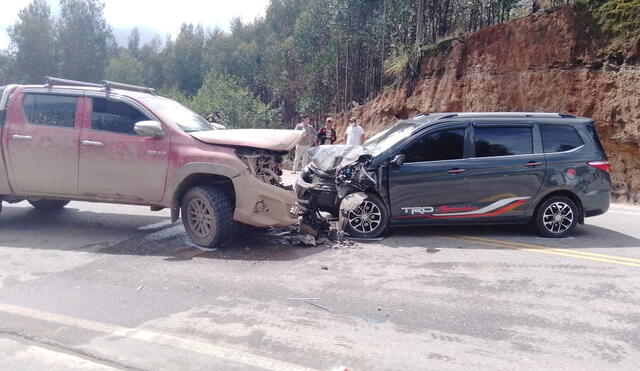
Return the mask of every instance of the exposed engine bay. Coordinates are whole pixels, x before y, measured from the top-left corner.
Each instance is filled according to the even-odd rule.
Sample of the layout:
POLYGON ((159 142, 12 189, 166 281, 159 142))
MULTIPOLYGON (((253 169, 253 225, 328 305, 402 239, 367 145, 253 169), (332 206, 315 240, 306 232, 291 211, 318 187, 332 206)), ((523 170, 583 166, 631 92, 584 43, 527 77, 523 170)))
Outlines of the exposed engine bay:
POLYGON ((378 180, 377 172, 368 168, 372 161, 372 156, 363 152, 363 148, 359 146, 334 145, 317 147, 310 149, 311 162, 303 171, 296 185, 296 191, 301 206, 308 210, 327 211, 335 216, 339 215, 340 201, 348 195, 355 192, 363 192, 377 188, 378 180))
POLYGON ((283 173, 281 168, 284 156, 287 152, 278 152, 261 149, 247 148, 238 148, 236 151, 237 156, 244 162, 253 176, 265 183, 284 188, 288 188, 283 185, 281 177, 283 173))
POLYGON ((322 212, 327 212, 338 219, 338 234, 343 233, 345 213, 357 209, 367 196, 366 192, 379 193, 382 168, 378 166, 371 166, 373 158, 370 154, 364 152, 363 148, 359 146, 334 145, 316 147, 310 150, 311 162, 303 171, 296 183, 295 189, 299 205, 303 212, 300 231, 314 235, 326 231, 328 223, 322 212))

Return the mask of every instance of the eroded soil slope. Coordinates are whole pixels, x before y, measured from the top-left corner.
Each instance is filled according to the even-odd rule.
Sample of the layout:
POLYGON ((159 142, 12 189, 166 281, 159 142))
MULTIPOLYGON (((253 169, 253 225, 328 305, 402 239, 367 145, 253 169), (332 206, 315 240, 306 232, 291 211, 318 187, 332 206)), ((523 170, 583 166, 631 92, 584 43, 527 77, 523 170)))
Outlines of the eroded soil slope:
POLYGON ((599 133, 613 166, 614 197, 616 201, 640 203, 640 63, 640 41, 632 41, 624 54, 613 57, 603 52, 607 45, 590 35, 573 7, 566 7, 549 14, 542 13, 485 29, 450 42, 423 58, 418 79, 385 90, 373 100, 339 117, 338 133, 344 133, 347 118, 355 116, 370 135, 399 120, 423 112, 462 111, 533 111, 566 112, 595 119, 599 133))

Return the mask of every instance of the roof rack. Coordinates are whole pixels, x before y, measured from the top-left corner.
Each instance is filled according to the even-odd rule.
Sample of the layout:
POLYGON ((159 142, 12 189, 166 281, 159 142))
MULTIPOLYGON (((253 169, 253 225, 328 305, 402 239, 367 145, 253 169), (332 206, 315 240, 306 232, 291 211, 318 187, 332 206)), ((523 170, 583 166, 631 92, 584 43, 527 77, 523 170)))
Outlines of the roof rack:
POLYGON ((503 117, 534 117, 543 118, 547 117, 552 118, 576 118, 574 115, 566 113, 548 113, 526 112, 467 112, 463 113, 453 113, 448 115, 444 115, 437 118, 438 119, 442 119, 456 117, 480 117, 487 116, 496 117, 494 116, 503 117))
POLYGON ((134 91, 142 92, 152 94, 156 96, 155 89, 147 87, 141 86, 122 83, 105 80, 101 81, 106 89, 109 90, 114 88, 117 89, 127 90, 134 91))
POLYGON ((142 92, 151 94, 156 96, 155 89, 147 87, 128 84, 116 82, 105 80, 103 80, 101 84, 59 78, 47 76, 46 77, 45 85, 49 87, 56 85, 78 86, 87 87, 93 87, 102 88, 106 90, 117 89, 142 92))
POLYGON ((46 76, 45 86, 51 87, 54 85, 70 85, 74 86, 95 87, 103 87, 103 85, 95 83, 84 82, 80 81, 65 79, 46 76))

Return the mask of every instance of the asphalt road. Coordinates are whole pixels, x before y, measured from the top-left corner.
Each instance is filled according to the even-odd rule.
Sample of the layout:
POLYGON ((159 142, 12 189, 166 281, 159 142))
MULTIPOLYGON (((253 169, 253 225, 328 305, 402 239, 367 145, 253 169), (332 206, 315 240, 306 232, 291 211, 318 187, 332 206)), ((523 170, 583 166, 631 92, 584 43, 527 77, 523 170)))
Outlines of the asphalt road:
POLYGON ((638 369, 640 353, 640 207, 614 206, 606 215, 589 219, 571 238, 556 240, 538 238, 520 227, 427 228, 395 230, 383 241, 307 248, 273 244, 273 237, 246 230, 230 245, 208 253, 195 248, 186 239, 181 223, 170 224, 167 211, 153 212, 141 207, 72 202, 65 210, 53 212, 36 211, 27 204, 6 205, 0 217, 0 370, 91 370, 292 369, 348 370, 465 369, 638 369))

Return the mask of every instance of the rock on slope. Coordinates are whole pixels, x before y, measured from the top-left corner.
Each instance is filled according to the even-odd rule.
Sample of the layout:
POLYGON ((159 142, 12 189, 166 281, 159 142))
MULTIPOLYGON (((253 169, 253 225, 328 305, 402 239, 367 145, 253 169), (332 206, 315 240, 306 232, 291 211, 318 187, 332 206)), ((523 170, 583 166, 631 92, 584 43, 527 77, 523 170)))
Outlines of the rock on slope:
POLYGON ((356 117, 369 134, 382 130, 398 120, 423 112, 464 111, 533 111, 566 112, 595 119, 598 131, 612 164, 612 179, 614 183, 614 199, 621 202, 640 203, 640 64, 640 41, 635 41, 626 55, 615 58, 601 56, 604 46, 589 37, 574 8, 569 6, 549 14, 538 14, 488 28, 449 42, 437 52, 423 58, 418 80, 384 90, 378 97, 338 118, 338 133, 343 133, 348 117, 356 117))

